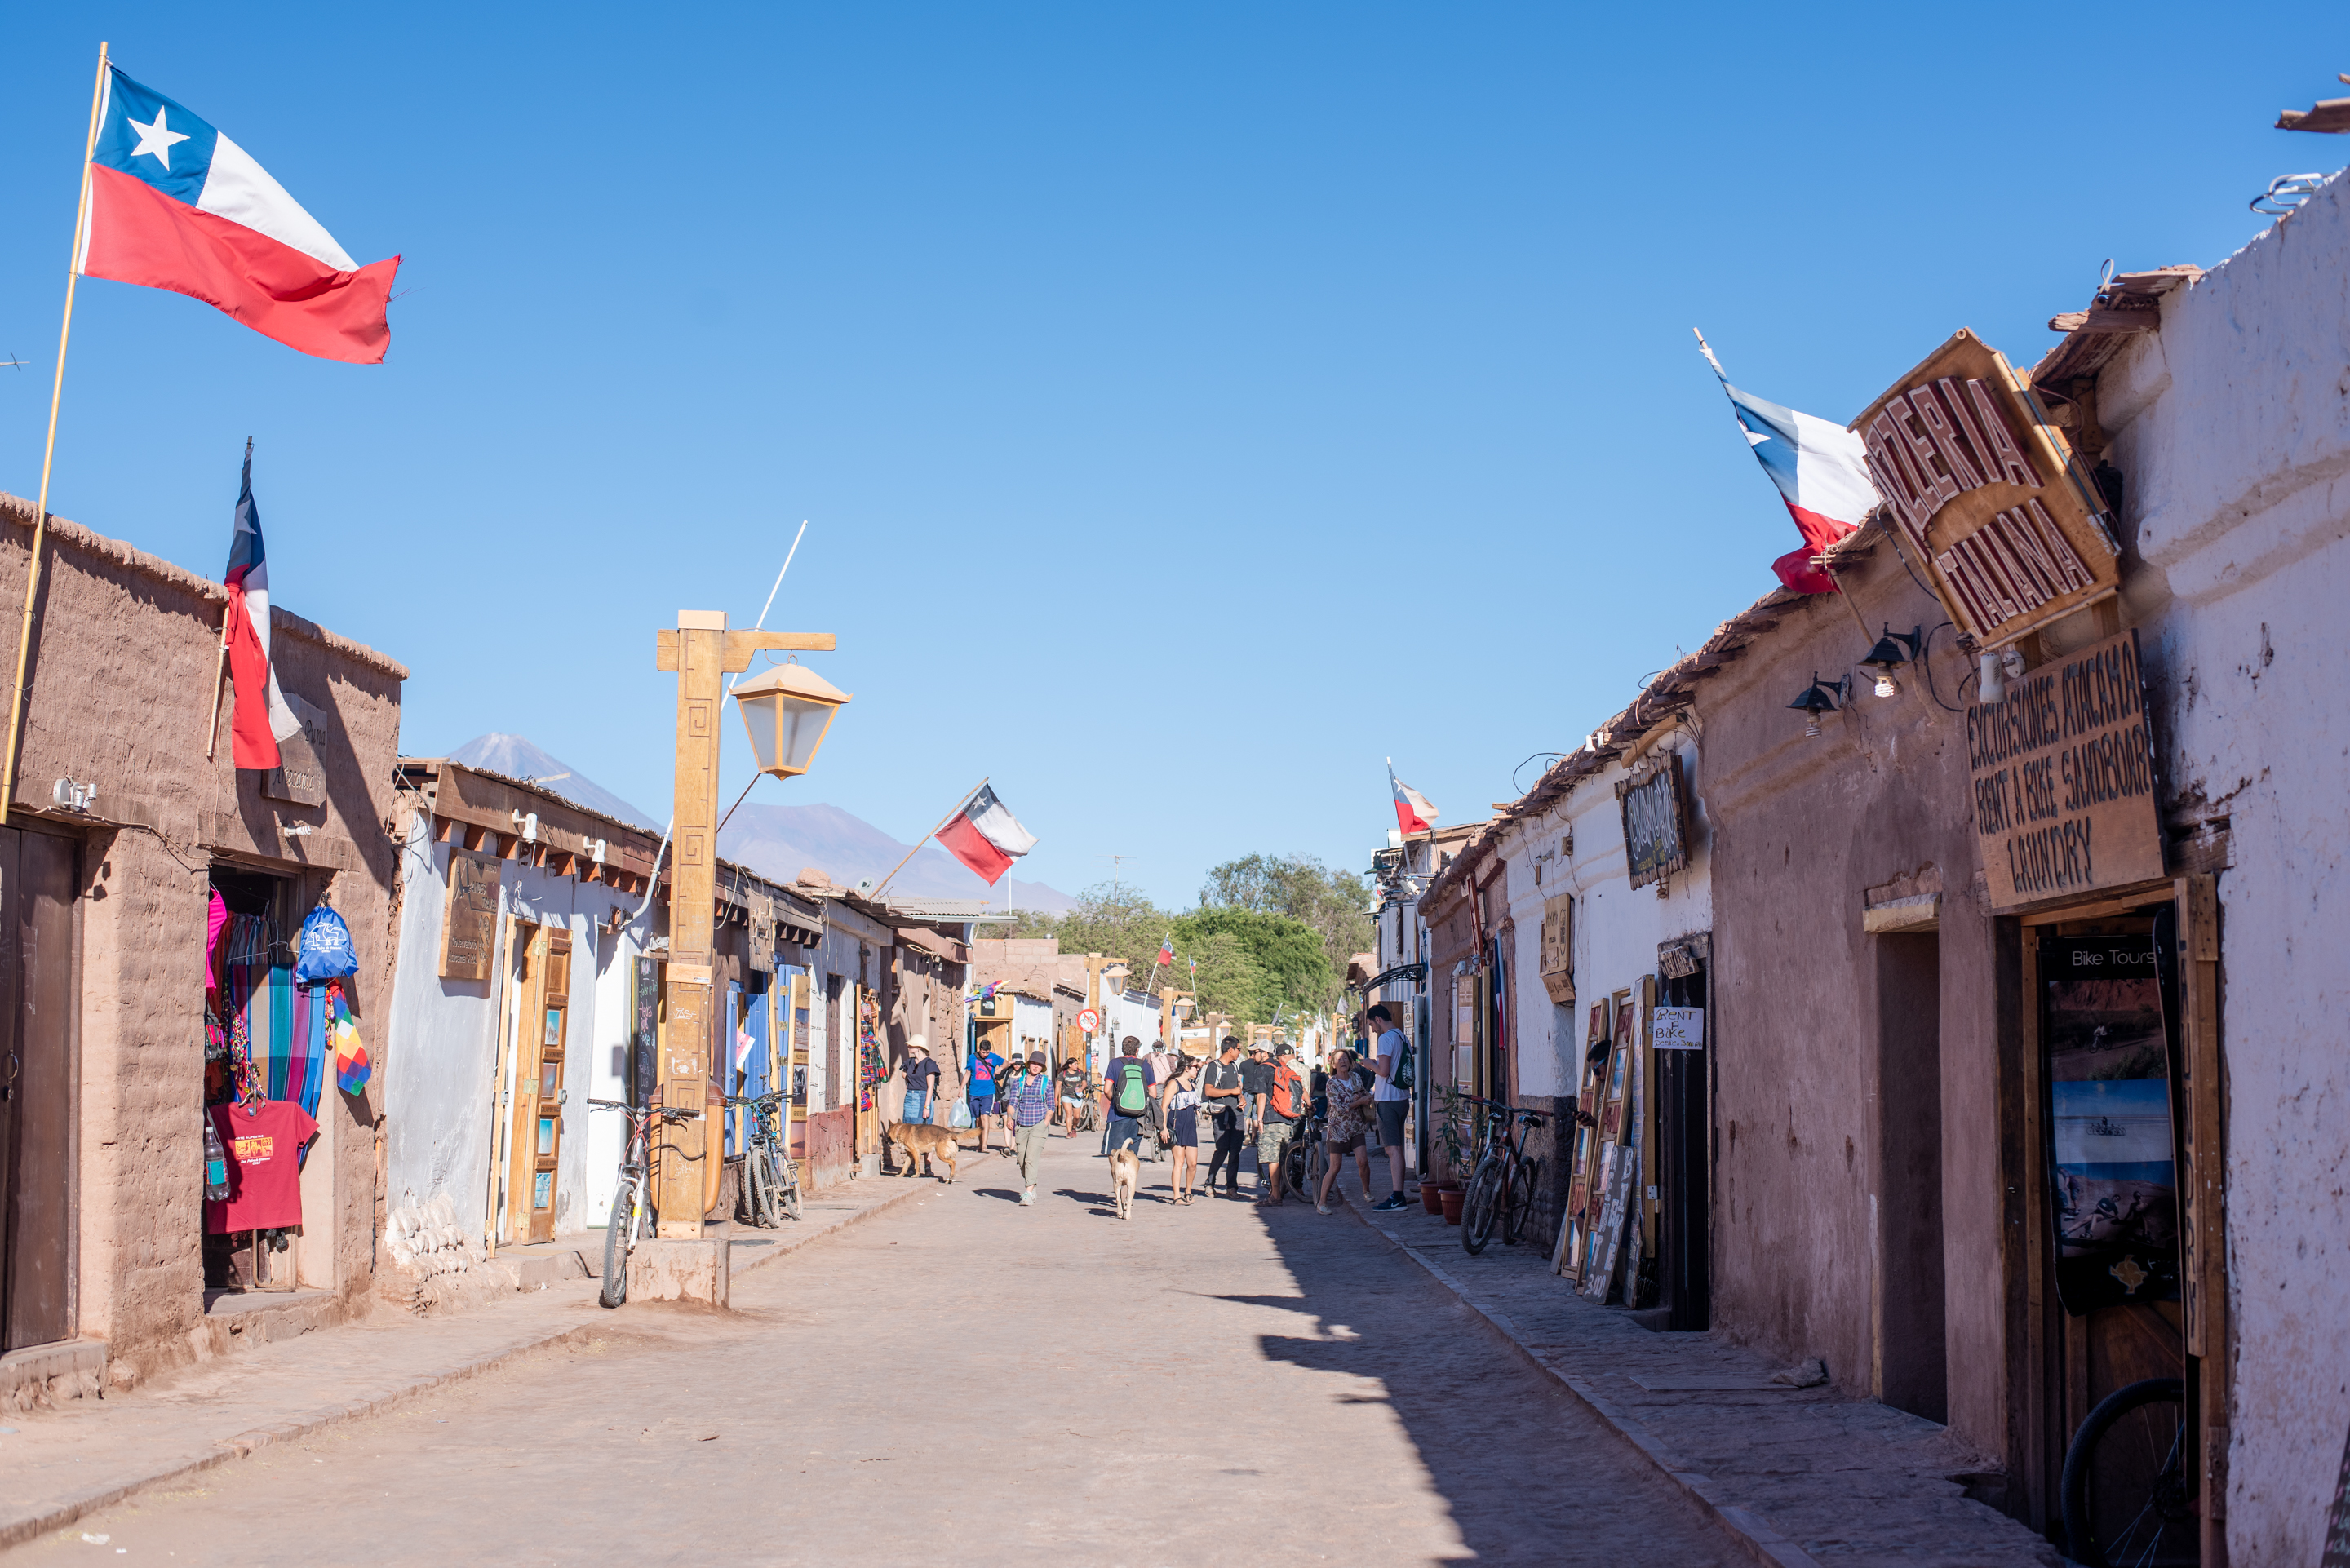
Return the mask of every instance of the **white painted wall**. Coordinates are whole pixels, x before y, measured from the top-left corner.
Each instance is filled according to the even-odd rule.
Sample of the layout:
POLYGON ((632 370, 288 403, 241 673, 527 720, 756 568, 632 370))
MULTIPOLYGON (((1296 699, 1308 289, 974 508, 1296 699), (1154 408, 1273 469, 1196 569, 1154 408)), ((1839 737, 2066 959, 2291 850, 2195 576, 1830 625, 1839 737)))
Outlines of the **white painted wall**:
POLYGON ((2144 559, 2124 590, 2158 696, 2166 783, 2231 816, 2231 865, 2218 877, 2222 913, 2222 1030, 2229 1088, 2227 1234, 2238 1345, 2228 1512, 2230 1558, 2238 1563, 2315 1563, 2350 1414, 2350 1311, 2341 1283, 2350 1273, 2349 1058, 2344 1021, 2350 986, 2345 932, 2350 929, 2350 706, 2343 699, 2343 608, 2350 599, 2350 196, 2342 177, 2163 306, 2161 331, 2143 337, 2101 379, 2098 410, 2128 486, 2125 513, 2144 559))
MULTIPOLYGON (((1575 1093, 1583 1049, 1584 1022, 1593 1002, 1656 971, 1659 943, 1711 929, 1709 839, 1700 805, 1692 798, 1690 812, 1691 864, 1669 878, 1668 895, 1659 898, 1655 885, 1631 888, 1616 784, 1628 774, 1621 763, 1611 763, 1605 772, 1581 781, 1544 815, 1512 823, 1500 845, 1515 936, 1511 982, 1517 1002, 1519 1087, 1523 1094, 1564 1096, 1575 1093), (1576 898, 1573 940, 1576 1000, 1572 1009, 1553 1004, 1539 971, 1544 903, 1564 891, 1576 898), (1571 832, 1574 852, 1538 861, 1536 857, 1557 851, 1571 832)), ((1696 735, 1686 729, 1678 748, 1685 780, 1696 775, 1696 735)))

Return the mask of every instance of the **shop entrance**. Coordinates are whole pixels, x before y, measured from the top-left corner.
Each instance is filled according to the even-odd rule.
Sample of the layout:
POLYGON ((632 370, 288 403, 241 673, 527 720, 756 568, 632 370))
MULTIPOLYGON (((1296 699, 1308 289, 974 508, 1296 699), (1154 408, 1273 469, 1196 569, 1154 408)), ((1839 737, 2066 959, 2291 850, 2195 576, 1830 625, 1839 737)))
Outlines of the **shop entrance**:
MULTIPOLYGON (((1702 1049, 1656 1049, 1659 1203, 1658 1208, 1659 1303, 1669 1309, 1670 1332, 1702 1332, 1710 1327, 1710 1231, 1711 1116, 1710 1068, 1712 1043, 1701 1023, 1702 1049)), ((1701 961, 1690 961, 1689 974, 1659 977, 1659 1006, 1707 1010, 1708 969, 1701 961)))
POLYGON ((1941 1147, 1943 1133, 1939 1039, 1939 934, 1932 932, 1883 933, 1874 937, 1877 1023, 1877 1106, 1874 1229, 1872 1395, 1885 1403, 1939 1423, 1948 1418, 1941 1147))
POLYGON ((73 1338, 75 1329, 71 1268, 73 1223, 73 1122, 78 1102, 75 1028, 78 999, 75 905, 79 844, 58 835, 0 828, 0 1352, 73 1338))

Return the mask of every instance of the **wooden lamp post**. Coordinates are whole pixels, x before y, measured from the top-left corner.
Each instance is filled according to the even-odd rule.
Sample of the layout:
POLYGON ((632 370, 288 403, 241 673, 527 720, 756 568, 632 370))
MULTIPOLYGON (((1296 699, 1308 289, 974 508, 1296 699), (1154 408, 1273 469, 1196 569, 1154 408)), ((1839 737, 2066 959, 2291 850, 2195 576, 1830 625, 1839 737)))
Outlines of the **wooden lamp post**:
MULTIPOLYGON (((758 650, 833 650, 834 634, 729 631, 724 612, 681 611, 677 628, 657 633, 657 668, 680 676, 675 754, 675 797, 670 910, 670 952, 663 986, 666 1023, 659 1062, 660 1104, 702 1112, 698 1119, 660 1128, 660 1141, 679 1157, 660 1160, 657 1197, 660 1238, 699 1238, 706 1208, 704 1160, 723 1158, 723 1142, 707 1113, 715 1022, 713 981, 719 722, 725 675, 743 672, 758 650)), ((848 698, 805 670, 785 666, 737 689, 761 770, 786 776, 806 770, 834 712, 848 698)))

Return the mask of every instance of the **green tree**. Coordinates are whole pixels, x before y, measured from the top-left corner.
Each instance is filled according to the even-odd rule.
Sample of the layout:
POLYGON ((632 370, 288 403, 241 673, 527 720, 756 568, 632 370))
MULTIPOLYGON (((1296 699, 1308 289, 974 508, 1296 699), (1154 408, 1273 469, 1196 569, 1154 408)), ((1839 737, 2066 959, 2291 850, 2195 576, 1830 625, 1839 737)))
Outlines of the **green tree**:
POLYGON ((1125 961, 1134 972, 1131 983, 1141 986, 1158 952, 1160 940, 1172 928, 1176 916, 1156 906, 1139 891, 1115 879, 1084 889, 1071 909, 1057 916, 1038 911, 1014 911, 1014 921, 989 929, 1013 938, 1058 938, 1063 954, 1097 952, 1125 961))
POLYGON ((1284 1004, 1323 1009, 1338 1005, 1347 959, 1372 945, 1371 923, 1366 909, 1369 891, 1358 875, 1326 867, 1313 857, 1299 855, 1277 857, 1254 854, 1211 867, 1199 895, 1201 910, 1235 910, 1285 917, 1306 926, 1319 938, 1326 964, 1321 991, 1310 999, 1301 998, 1284 1004))
POLYGON ((1204 909, 1183 916, 1174 923, 1174 940, 1179 959, 1201 957, 1201 1009, 1220 1008, 1240 1020, 1270 1023, 1280 1013, 1319 1008, 1332 990, 1331 972, 1319 934, 1305 923, 1284 914, 1225 908, 1204 909), (1207 993, 1207 952, 1211 945, 1222 949, 1227 943, 1245 956, 1253 982, 1243 996, 1234 985, 1227 1001, 1211 1002, 1207 993))

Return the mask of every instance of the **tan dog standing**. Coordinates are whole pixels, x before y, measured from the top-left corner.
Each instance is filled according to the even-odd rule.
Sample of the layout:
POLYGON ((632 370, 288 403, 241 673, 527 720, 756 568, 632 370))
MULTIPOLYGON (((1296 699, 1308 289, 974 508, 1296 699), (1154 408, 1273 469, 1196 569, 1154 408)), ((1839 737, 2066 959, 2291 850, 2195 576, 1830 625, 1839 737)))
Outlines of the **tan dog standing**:
POLYGON ((1113 1152, 1110 1158, 1110 1168, 1113 1179, 1113 1200, 1118 1218, 1130 1220, 1132 1204, 1140 1176, 1140 1161, 1132 1149, 1122 1147, 1113 1152))
POLYGON ((953 1129, 923 1124, 890 1123, 884 1127, 885 1142, 895 1147, 905 1162, 904 1177, 913 1179, 920 1174, 923 1156, 931 1157, 935 1170, 941 1163, 945 1173, 939 1178, 942 1184, 952 1184, 956 1169, 958 1146, 953 1129))

